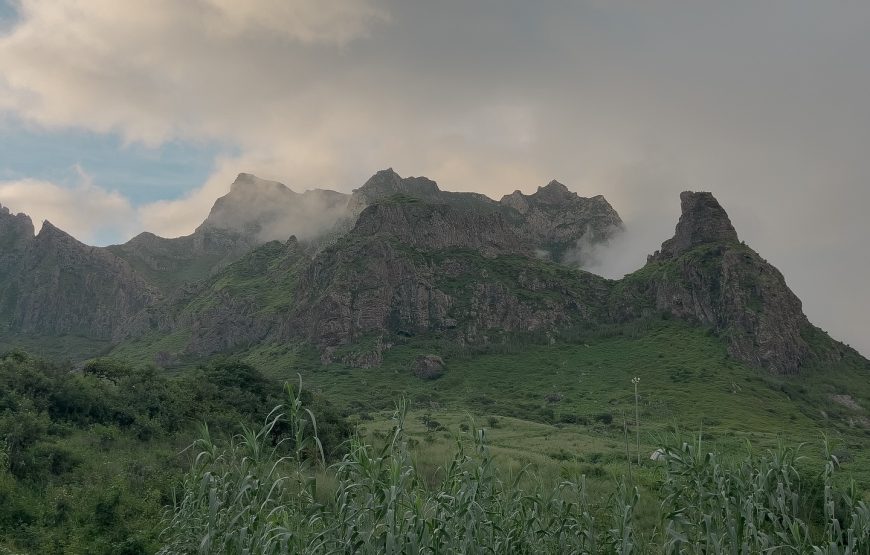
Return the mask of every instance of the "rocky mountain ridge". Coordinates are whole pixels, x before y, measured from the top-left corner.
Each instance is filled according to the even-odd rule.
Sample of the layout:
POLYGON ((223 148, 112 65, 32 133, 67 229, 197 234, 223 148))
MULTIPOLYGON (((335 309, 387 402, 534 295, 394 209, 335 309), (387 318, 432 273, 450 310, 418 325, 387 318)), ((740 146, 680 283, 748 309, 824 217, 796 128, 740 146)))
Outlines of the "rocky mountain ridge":
POLYGON ((512 334, 539 334, 558 342, 570 329, 619 324, 665 314, 707 327, 722 339, 734 359, 779 374, 794 374, 819 359, 841 356, 847 349, 812 326, 780 273, 740 241, 726 213, 710 193, 684 192, 681 196, 682 214, 673 234, 639 271, 614 282, 557 262, 561 250, 580 240, 604 239, 621 228, 621 221, 603 197, 582 198, 555 181, 527 196, 517 191, 497 202, 482 195, 444 191, 427 178, 404 178, 384 169, 349 196, 324 192, 295 193, 281 184, 241 174, 228 195, 219 199, 206 221, 190 236, 168 240, 144 233, 125 245, 102 249, 84 246, 47 223, 35 238, 29 218, 0 210, 0 237, 10 270, 0 281, 0 315, 7 331, 47 335, 77 333, 123 343, 136 342, 160 364, 240 349, 261 342, 305 342, 320 350, 324 362, 337 359, 354 366, 376 366, 396 335, 408 337, 438 335, 462 343, 505 341, 512 334), (304 199, 327 204, 330 222, 318 222, 329 241, 296 239, 262 243, 263 232, 285 216, 284 202, 303 230, 312 219, 303 220, 304 199), (370 346, 347 356, 346 346, 360 343, 370 346))
POLYGON ((84 245, 46 220, 36 236, 30 218, 20 214, 13 216, 6 210, 0 210, 0 240, 3 244, 3 272, 0 281, 0 330, 39 335, 80 334, 82 329, 95 339, 108 340, 123 323, 159 298, 158 292, 133 270, 127 262, 104 249, 84 245))

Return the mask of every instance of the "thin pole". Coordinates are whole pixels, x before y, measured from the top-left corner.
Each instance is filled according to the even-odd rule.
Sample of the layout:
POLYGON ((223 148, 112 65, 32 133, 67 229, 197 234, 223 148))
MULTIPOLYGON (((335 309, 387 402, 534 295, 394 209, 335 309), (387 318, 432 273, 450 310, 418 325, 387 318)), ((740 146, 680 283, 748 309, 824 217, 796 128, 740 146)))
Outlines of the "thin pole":
POLYGON ((624 433, 625 443, 626 457, 628 468, 628 473, 629 481, 633 482, 632 478, 631 469, 631 459, 629 449, 629 444, 627 432, 627 421, 624 410, 622 410, 623 421, 624 427, 624 433))
POLYGON ((635 395, 635 401, 636 431, 637 463, 640 467, 640 448, 639 444, 640 438, 639 419, 638 396, 638 384, 640 380, 639 377, 635 377, 632 381, 634 385, 635 395))

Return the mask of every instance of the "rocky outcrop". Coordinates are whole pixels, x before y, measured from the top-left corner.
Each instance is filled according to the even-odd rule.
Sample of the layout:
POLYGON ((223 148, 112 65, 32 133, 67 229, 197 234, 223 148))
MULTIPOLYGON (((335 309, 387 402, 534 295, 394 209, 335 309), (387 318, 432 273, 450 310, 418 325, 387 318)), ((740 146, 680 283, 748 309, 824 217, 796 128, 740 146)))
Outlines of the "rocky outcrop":
POLYGON ((231 186, 230 192, 216 201, 208 216, 198 230, 220 229, 235 232, 249 239, 251 243, 258 244, 273 240, 285 241, 292 235, 302 240, 312 239, 329 231, 339 219, 346 218, 349 195, 333 191, 317 189, 298 194, 279 182, 261 179, 251 174, 241 173, 231 186))
POLYGON ((500 213, 495 212, 485 213, 443 204, 431 204, 419 202, 413 199, 401 199, 393 201, 374 204, 362 212, 352 233, 354 237, 364 237, 379 236, 400 241, 406 245, 421 249, 463 248, 476 250, 485 256, 494 256, 498 254, 531 254, 531 246, 519 238, 512 227, 500 213))
POLYGON ((172 359, 186 355, 202 356, 235 349, 265 339, 293 304, 293 296, 299 271, 309 260, 297 239, 292 237, 284 243, 274 241, 261 245, 206 280, 184 286, 164 300, 142 311, 119 331, 118 340, 138 339, 154 332, 159 336, 183 331, 184 343, 177 352, 168 353, 172 359))
POLYGON ((0 205, 0 261, 6 261, 8 257, 16 254, 20 254, 34 238, 34 227, 31 218, 24 214, 14 214, 6 207, 0 205))
POLYGON ((16 293, 10 312, 9 331, 39 335, 74 335, 107 340, 112 338, 114 330, 158 298, 158 293, 152 288, 123 260, 105 250, 84 245, 46 221, 37 236, 27 244, 16 272, 8 281, 16 293))
POLYGON ((420 202, 394 202, 370 206, 360 216, 357 225, 349 235, 314 258, 300 279, 296 308, 283 326, 280 339, 301 337, 325 349, 388 333, 410 336, 429 333, 446 333, 460 341, 481 342, 503 333, 518 332, 558 333, 558 329, 575 323, 592 321, 597 315, 593 307, 602 305, 607 293, 606 280, 537 260, 496 213, 489 216, 444 205, 433 205, 420 202))
POLYGON ((412 365, 412 371, 415 376, 423 380, 432 380, 440 378, 444 374, 445 368, 445 363, 441 356, 429 354, 430 355, 420 355, 416 357, 412 365))
POLYGON ((738 236, 727 214, 710 192, 699 192, 685 191, 680 194, 681 206, 681 215, 676 228, 674 237, 664 242, 661 249, 652 255, 652 260, 663 260, 675 258, 688 251, 701 245, 714 243, 725 244, 738 242, 738 236))
MULTIPOLYGON (((481 194, 441 191, 435 182, 423 177, 401 178, 392 168, 377 173, 351 195, 349 212, 355 215, 361 214, 365 207, 395 196, 410 197, 430 203, 444 204, 460 208, 472 209, 482 214, 497 213, 502 215, 518 236, 522 237, 530 247, 546 253, 552 260, 561 261, 566 260, 565 254, 570 251, 579 251, 578 244, 591 245, 605 241, 621 231, 623 226, 620 217, 602 195, 589 198, 581 197, 557 181, 552 181, 529 196, 517 191, 497 202, 481 194)), ((582 262, 574 252, 572 258, 574 262, 582 262)))
POLYGON ((478 210, 482 212, 498 211, 499 207, 497 203, 484 195, 476 193, 444 191, 440 190, 436 182, 424 177, 412 177, 402 178, 391 168, 377 172, 361 187, 353 191, 348 204, 348 210, 354 220, 366 207, 396 196, 409 197, 435 204, 445 204, 461 208, 478 210))
POLYGON ((664 242, 661 250, 651 256, 646 267, 628 277, 616 287, 616 318, 621 319, 637 317, 645 310, 663 312, 710 327, 726 341, 729 353, 742 362, 780 374, 797 373, 812 354, 803 336, 810 324, 802 312, 801 303, 788 287, 781 273, 750 248, 738 242, 737 235, 725 211, 710 193, 683 192, 681 196, 682 212, 674 237, 664 242))
MULTIPOLYGON (((577 249, 580 244, 593 244, 605 241, 623 230, 623 224, 619 216, 603 196, 599 195, 591 198, 580 197, 558 181, 551 181, 548 185, 541 187, 533 194, 528 196, 518 191, 503 197, 499 203, 518 212, 521 216, 519 224, 520 232, 524 237, 528 237, 539 248, 547 251, 554 260, 561 261, 565 259, 565 253, 577 249)), ((583 263, 582 257, 576 256, 576 262, 583 263)))
POLYGON ((14 214, 0 204, 0 334, 8 331, 16 305, 18 293, 13 279, 20 271, 24 256, 30 243, 34 240, 34 227, 30 218, 23 214, 14 214))

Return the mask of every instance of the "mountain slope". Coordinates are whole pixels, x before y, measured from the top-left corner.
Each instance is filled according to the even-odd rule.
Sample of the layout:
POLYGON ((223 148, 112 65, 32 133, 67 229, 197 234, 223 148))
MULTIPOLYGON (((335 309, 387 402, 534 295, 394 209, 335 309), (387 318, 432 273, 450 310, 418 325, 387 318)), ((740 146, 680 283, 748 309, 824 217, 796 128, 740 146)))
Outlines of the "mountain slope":
POLYGON ((650 257, 646 266, 619 284, 613 300, 614 316, 622 320, 638 317, 651 310, 667 312, 674 316, 708 326, 724 339, 732 356, 748 364, 780 374, 794 374, 819 356, 839 358, 846 349, 843 345, 833 342, 825 354, 814 352, 805 338, 818 333, 802 312, 801 302, 788 287, 782 274, 754 251, 740 241, 726 213, 710 193, 683 192, 681 196, 682 212, 674 237, 664 242, 661 249, 650 257))
MULTIPOLYGON (((393 195, 362 210, 355 226, 335 243, 311 255, 299 254, 286 278, 285 310, 253 323, 245 317, 256 311, 256 303, 232 272, 220 273, 213 279, 237 285, 221 295, 222 317, 214 317, 200 311, 195 328, 220 337, 232 334, 235 328, 247 329, 242 338, 229 342, 187 341, 183 351, 207 355, 229 347, 257 341, 309 344, 319 351, 324 362, 339 359, 352 366, 377 366, 397 337, 445 338, 460 344, 484 344, 521 335, 543 336, 554 342, 570 340, 578 329, 594 330, 668 315, 706 328, 719 337, 735 360, 778 374, 794 374, 809 366, 833 363, 847 355, 861 357, 812 326, 801 311, 801 303, 789 289, 780 273, 740 241, 727 215, 710 193, 682 193, 682 214, 673 237, 640 270, 616 282, 536 257, 536 239, 520 234, 509 215, 500 210, 481 211, 460 203, 425 202, 418 197, 393 195)), ((191 321, 179 321, 171 330, 188 329, 191 321)))
POLYGON ((2 292, 2 330, 35 335, 76 335, 104 340, 111 339, 115 330, 125 322, 158 298, 158 293, 151 287, 123 260, 103 249, 84 245, 46 221, 37 235, 32 237, 33 225, 16 215, 16 224, 10 224, 10 214, 0 214, 0 220, 5 220, 3 241, 11 248, 4 250, 4 278, 0 284, 2 292))

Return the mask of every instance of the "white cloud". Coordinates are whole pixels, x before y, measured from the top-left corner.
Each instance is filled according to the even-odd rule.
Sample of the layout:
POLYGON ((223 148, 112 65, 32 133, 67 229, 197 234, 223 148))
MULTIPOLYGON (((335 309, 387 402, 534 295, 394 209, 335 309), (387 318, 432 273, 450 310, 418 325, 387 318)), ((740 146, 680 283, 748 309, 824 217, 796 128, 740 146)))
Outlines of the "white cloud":
POLYGON ((104 233, 113 236, 119 232, 129 234, 137 229, 137 215, 127 198, 116 192, 104 189, 93 184, 87 176, 82 174, 81 183, 72 187, 65 187, 46 181, 28 179, 0 182, 0 203, 16 212, 23 212, 32 217, 37 233, 45 219, 85 243, 98 243, 104 240, 104 233))

